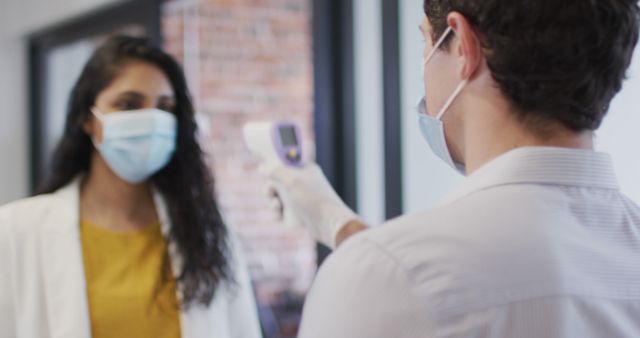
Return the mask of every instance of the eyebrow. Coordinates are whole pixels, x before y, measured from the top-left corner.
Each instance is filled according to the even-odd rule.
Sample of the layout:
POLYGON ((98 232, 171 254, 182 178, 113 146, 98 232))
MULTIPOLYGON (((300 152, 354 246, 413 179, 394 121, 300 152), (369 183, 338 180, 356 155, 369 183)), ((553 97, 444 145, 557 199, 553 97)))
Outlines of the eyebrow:
MULTIPOLYGON (((135 98, 138 99, 145 99, 146 97, 145 95, 139 92, 133 91, 126 91, 119 94, 118 97, 126 96, 130 96, 135 98)), ((158 99, 158 101, 163 100, 175 100, 175 99, 174 95, 168 94, 164 95, 161 95, 158 99)))
POLYGON ((137 99, 144 99, 145 97, 145 95, 135 91, 126 91, 119 94, 118 93, 118 97, 127 96, 131 96, 137 99))

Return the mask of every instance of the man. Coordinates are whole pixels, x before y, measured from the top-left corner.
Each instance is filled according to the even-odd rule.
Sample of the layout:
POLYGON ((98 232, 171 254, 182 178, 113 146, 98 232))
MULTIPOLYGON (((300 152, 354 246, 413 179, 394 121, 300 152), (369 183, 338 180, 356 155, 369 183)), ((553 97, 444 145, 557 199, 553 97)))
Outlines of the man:
POLYGON ((290 198, 287 207, 301 218, 318 239, 330 245, 346 240, 321 268, 306 304, 300 338, 500 337, 543 338, 640 337, 640 208, 619 191, 609 156, 593 151, 593 132, 598 128, 614 95, 619 91, 637 41, 639 12, 637 0, 424 0, 425 18, 420 28, 424 36, 426 103, 421 103, 420 128, 435 154, 469 177, 436 208, 428 212, 405 216, 369 231, 337 197, 315 165, 298 170, 281 167, 267 169, 269 176, 281 185, 290 198))

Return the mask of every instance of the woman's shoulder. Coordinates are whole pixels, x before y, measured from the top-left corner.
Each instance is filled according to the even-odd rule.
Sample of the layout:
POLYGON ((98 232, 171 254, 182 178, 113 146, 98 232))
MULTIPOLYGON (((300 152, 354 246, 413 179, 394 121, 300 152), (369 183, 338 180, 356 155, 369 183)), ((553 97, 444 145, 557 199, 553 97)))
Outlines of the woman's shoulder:
POLYGON ((64 206, 66 198, 59 191, 48 194, 43 194, 19 200, 0 206, 0 227, 3 232, 9 232, 15 234, 29 232, 45 223, 50 222, 64 206))
POLYGON ((22 199, 0 206, 0 219, 15 218, 24 218, 30 215, 37 214, 42 210, 50 208, 53 200, 54 200, 54 194, 44 194, 22 199))

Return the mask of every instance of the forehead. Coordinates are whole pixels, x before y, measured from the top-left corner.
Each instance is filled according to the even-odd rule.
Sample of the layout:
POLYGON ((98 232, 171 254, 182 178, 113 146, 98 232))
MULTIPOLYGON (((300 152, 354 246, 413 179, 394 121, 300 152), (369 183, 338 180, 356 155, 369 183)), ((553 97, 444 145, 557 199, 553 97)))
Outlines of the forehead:
POLYGON ((159 67, 147 62, 134 60, 136 61, 128 61, 122 68, 109 87, 111 89, 134 89, 141 91, 159 92, 169 94, 172 92, 171 83, 163 71, 159 67))

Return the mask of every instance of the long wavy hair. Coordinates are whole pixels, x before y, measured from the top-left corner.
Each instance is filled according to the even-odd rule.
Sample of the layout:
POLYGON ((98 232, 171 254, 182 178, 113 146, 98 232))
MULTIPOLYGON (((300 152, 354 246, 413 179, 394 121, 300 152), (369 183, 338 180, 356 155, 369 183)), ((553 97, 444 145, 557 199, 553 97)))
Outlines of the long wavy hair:
POLYGON ((181 306, 190 306, 193 302, 209 306, 221 282, 232 279, 228 262, 228 251, 227 232, 214 197, 213 180, 205 163, 203 153, 197 141, 197 126, 194 116, 194 110, 182 69, 173 58, 145 39, 125 36, 116 36, 109 39, 95 51, 85 66, 70 95, 66 124, 64 134, 55 151, 52 163, 52 172, 40 193, 51 193, 67 185, 80 175, 88 172, 91 164, 91 157, 94 150, 90 137, 83 130, 81 125, 91 117, 90 110, 100 92, 110 85, 128 61, 139 60, 158 66, 169 79, 175 95, 176 107, 174 113, 177 118, 178 132, 176 150, 169 164, 151 177, 151 181, 165 199, 171 224, 168 241, 176 245, 183 261, 182 270, 178 272, 177 282, 183 296, 181 306))

